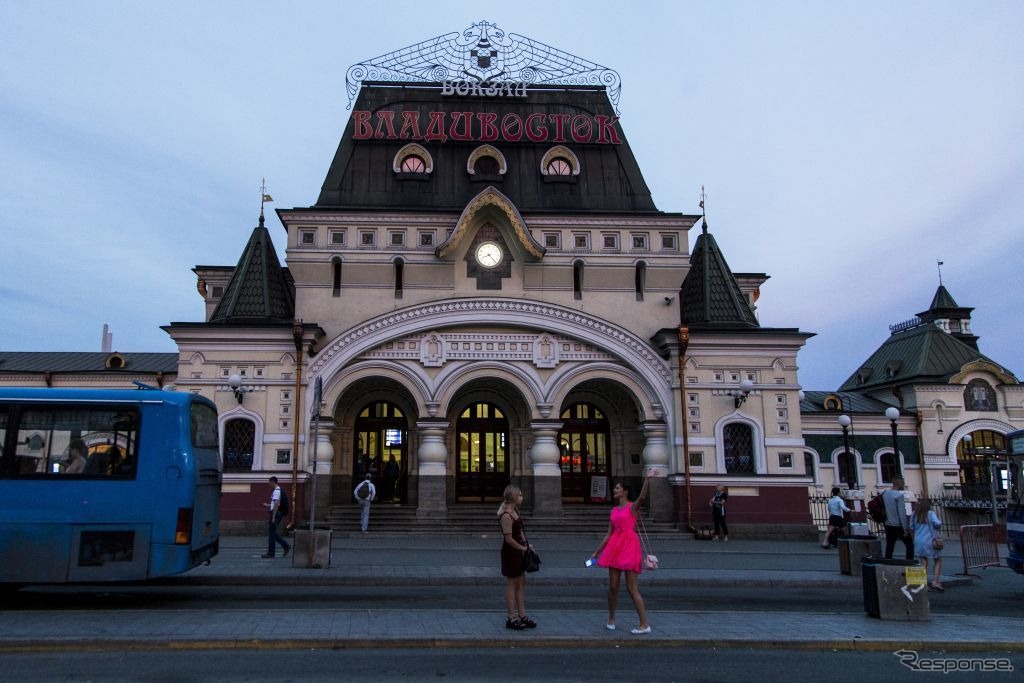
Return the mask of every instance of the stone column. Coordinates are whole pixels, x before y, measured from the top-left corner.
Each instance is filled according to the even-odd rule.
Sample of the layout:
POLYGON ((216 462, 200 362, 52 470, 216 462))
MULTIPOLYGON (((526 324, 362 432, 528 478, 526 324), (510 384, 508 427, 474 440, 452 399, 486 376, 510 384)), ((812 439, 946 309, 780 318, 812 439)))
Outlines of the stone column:
POLYGON ((654 477, 650 483, 648 491, 652 516, 655 521, 671 521, 673 517, 673 495, 667 479, 669 472, 669 452, 667 442, 667 425, 661 421, 656 422, 644 422, 642 426, 645 437, 645 443, 642 454, 645 478, 648 473, 653 473, 654 477))
POLYGON ((557 439, 562 422, 557 420, 531 422, 530 426, 534 434, 534 441, 530 452, 533 498, 532 505, 535 515, 558 516, 562 515, 562 500, 560 457, 561 453, 557 439))
POLYGON ((416 423, 420 441, 420 445, 417 452, 418 465, 417 480, 417 517, 443 517, 447 514, 446 495, 447 469, 448 453, 444 440, 449 424, 445 422, 433 421, 424 421, 416 423))
POLYGON ((320 524, 325 522, 331 506, 332 467, 335 454, 331 438, 335 423, 331 417, 320 415, 318 422, 318 430, 315 442, 315 463, 314 456, 313 422, 310 420, 310 432, 308 436, 306 451, 307 468, 311 473, 315 471, 316 475, 315 491, 313 487, 313 477, 310 478, 307 490, 311 498, 311 502, 315 509, 315 523, 320 524))

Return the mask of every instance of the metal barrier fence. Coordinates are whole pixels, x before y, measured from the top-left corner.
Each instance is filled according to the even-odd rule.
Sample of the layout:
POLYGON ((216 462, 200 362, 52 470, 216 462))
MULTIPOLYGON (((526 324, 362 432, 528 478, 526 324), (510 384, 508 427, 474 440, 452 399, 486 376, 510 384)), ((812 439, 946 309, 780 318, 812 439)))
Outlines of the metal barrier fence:
MULTIPOLYGON (((978 525, 991 520, 991 505, 981 501, 975 501, 952 497, 930 498, 932 508, 943 523, 940 533, 946 536, 957 536, 962 525, 978 525)), ((809 506, 813 522, 821 532, 826 530, 829 516, 827 505, 829 497, 823 496, 809 496, 809 506)), ((883 525, 875 522, 866 516, 866 504, 873 496, 867 496, 861 502, 861 511, 864 515, 864 520, 873 534, 884 535, 883 525)), ((854 508, 852 501, 846 501, 848 506, 854 508)), ((999 510, 1005 510, 1005 504, 999 510)))
POLYGON ((986 525, 965 525, 960 527, 960 538, 964 568, 962 575, 971 575, 969 569, 1000 566, 999 546, 993 524, 986 525))

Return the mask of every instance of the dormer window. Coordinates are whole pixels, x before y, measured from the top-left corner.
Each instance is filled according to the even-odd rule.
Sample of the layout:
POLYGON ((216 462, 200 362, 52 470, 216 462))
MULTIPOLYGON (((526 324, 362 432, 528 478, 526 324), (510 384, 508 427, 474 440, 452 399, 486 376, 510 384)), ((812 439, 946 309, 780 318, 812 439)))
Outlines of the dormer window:
POLYGON ((508 168, 507 161, 501 151, 489 144, 484 144, 474 149, 470 154, 467 160, 466 170, 472 180, 483 181, 500 181, 507 172, 508 168))
POLYGON ((426 173, 427 166, 425 161, 420 157, 416 155, 411 155, 403 159, 401 165, 400 172, 405 173, 413 173, 422 174, 426 173))
POLYGON ((430 154, 423 146, 416 143, 410 143, 401 148, 395 155, 392 166, 394 172, 399 180, 427 180, 433 169, 433 160, 430 154))
POLYGON ((548 175, 563 176, 568 176, 572 174, 572 167, 568 160, 560 157, 557 157, 548 164, 547 171, 548 175))

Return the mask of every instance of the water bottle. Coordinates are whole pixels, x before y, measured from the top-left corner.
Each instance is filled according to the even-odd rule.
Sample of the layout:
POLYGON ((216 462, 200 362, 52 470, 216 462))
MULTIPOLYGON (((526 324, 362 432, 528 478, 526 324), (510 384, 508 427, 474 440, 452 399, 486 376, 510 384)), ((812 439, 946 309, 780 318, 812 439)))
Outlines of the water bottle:
POLYGON ((595 565, 597 561, 595 557, 591 557, 585 562, 585 566, 589 568, 590 567, 595 565))

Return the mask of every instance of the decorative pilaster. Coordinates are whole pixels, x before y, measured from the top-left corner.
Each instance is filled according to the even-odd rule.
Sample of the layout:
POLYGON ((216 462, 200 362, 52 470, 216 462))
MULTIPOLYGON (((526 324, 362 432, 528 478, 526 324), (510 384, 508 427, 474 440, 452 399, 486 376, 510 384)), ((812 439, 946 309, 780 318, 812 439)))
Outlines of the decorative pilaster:
POLYGON ((646 422, 642 424, 645 437, 645 443, 643 451, 644 474, 645 478, 649 473, 654 474, 648 489, 652 517, 656 521, 671 521, 673 510, 673 495, 667 479, 669 472, 669 452, 667 442, 667 425, 663 422, 646 422))
POLYGON ((420 443, 417 453, 418 466, 417 487, 417 517, 443 516, 447 511, 446 492, 448 452, 444 440, 449 424, 445 422, 433 421, 416 422, 420 443))
POLYGON ((562 421, 546 420, 533 422, 529 425, 533 431, 534 439, 530 454, 532 473, 533 507, 534 515, 560 516, 562 512, 561 496, 562 498, 560 458, 561 452, 557 440, 562 421))

